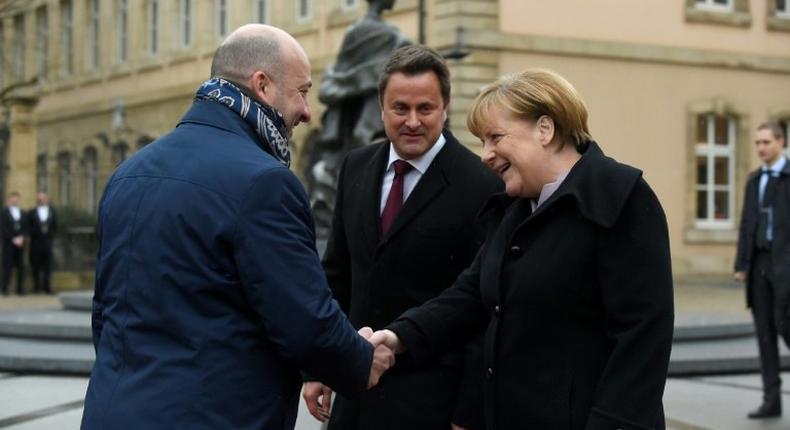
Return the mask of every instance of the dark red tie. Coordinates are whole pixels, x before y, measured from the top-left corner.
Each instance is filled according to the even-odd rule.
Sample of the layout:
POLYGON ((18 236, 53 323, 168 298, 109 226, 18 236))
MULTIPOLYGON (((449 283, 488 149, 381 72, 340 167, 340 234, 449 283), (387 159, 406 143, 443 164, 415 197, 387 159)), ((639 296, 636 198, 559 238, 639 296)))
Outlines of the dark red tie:
POLYGON ((385 206, 381 215, 381 225, 382 235, 386 235, 393 222, 401 208, 403 203, 403 182, 405 174, 413 168, 408 162, 401 160, 394 161, 394 168, 395 174, 389 194, 387 198, 385 206))

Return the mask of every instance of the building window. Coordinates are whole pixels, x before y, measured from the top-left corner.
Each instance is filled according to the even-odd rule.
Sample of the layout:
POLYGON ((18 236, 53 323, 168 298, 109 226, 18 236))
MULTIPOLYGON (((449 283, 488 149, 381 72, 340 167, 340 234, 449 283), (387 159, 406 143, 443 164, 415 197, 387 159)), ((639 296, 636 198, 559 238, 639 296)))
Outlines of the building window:
POLYGON ((98 167, 96 150, 92 146, 85 149, 83 157, 85 189, 85 207, 87 211, 92 214, 96 212, 97 204, 98 167))
POLYGON ((302 22, 312 19, 313 13, 313 0, 295 0, 297 21, 302 22))
POLYGON ((695 0, 695 7, 699 9, 708 10, 712 10, 719 11, 728 12, 733 10, 733 0, 695 0))
POLYGON ((736 120, 730 116, 710 114, 697 115, 695 152, 696 158, 696 224, 697 228, 720 229, 726 229, 733 228, 735 159, 736 120))
POLYGON ((783 18, 790 18, 790 1, 786 0, 775 0, 776 16, 783 18))
POLYGON ((3 89, 5 87, 6 69, 6 57, 7 49, 5 45, 5 32, 4 26, 0 22, 0 89, 3 89))
POLYGON ((149 0, 147 13, 148 31, 148 51, 151 55, 155 55, 158 53, 159 43, 159 0, 149 0))
POLYGON ((59 183, 60 187, 59 191, 60 203, 63 206, 69 206, 71 202, 71 183, 72 179, 71 174, 71 158, 70 154, 65 152, 58 155, 58 161, 59 183))
POLYGON ((37 157, 36 168, 36 187, 37 191, 44 192, 48 192, 48 181, 47 158, 47 154, 41 154, 37 157))
POLYGON ((225 37, 228 33, 229 22, 228 5, 228 0, 215 0, 215 15, 217 20, 216 23, 217 36, 221 38, 225 37))
POLYGON ((192 42, 192 4, 191 0, 180 0, 179 15, 179 26, 180 36, 179 38, 181 47, 189 47, 192 42))
POLYGON ((751 17, 750 13, 749 0, 686 0, 686 6, 685 15, 686 21, 691 22, 741 27, 747 27, 751 25, 751 17))
POLYGON ((89 40, 88 41, 88 68, 93 69, 98 68, 100 56, 99 48, 100 17, 99 0, 89 0, 88 7, 89 40))
POLYGON ((16 82, 20 82, 24 80, 25 74, 25 17, 23 14, 19 14, 13 17, 14 33, 14 78, 16 82))
POLYGON ((126 143, 122 142, 117 144, 112 147, 112 160, 114 165, 117 166, 121 164, 122 162, 126 160, 128 151, 128 147, 126 143))
POLYGON ((256 23, 269 23, 268 10, 268 0, 253 0, 253 15, 256 19, 256 23))
POLYGON ((118 0, 117 6, 118 14, 117 32, 118 48, 117 58, 119 63, 126 63, 128 60, 128 0, 118 0))
POLYGON ((71 0, 63 0, 60 5, 61 7, 61 24, 62 60, 63 71, 64 75, 71 75, 73 72, 73 12, 71 0))
POLYGON ((359 0, 341 0, 341 8, 344 10, 350 10, 355 9, 360 5, 359 0))
POLYGON ((47 11, 46 7, 41 7, 36 10, 36 53, 37 73, 39 80, 43 81, 47 79, 48 65, 48 44, 49 32, 47 11))

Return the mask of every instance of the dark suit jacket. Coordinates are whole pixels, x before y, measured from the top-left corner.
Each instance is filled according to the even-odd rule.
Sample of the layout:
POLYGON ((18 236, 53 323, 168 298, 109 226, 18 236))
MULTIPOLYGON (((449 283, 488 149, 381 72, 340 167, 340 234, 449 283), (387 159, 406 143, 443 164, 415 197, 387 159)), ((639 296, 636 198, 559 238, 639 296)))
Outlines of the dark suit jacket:
POLYGON ((20 209, 20 222, 15 222, 8 207, 4 207, 0 216, 0 228, 2 235, 3 245, 5 246, 12 247, 12 240, 15 236, 27 234, 27 221, 25 212, 20 209))
POLYGON ((57 215, 55 209, 49 206, 49 216, 46 222, 41 221, 38 215, 37 208, 34 208, 29 211, 27 216, 29 229, 30 243, 30 260, 34 262, 37 258, 41 258, 50 252, 57 230, 57 215))
MULTIPOLYGON (((501 189, 501 181, 481 163, 480 158, 461 145, 449 131, 445 131, 446 143, 407 199, 387 235, 382 237, 380 231, 380 209, 381 187, 389 152, 389 141, 357 149, 349 153, 341 169, 332 231, 324 257, 323 263, 333 294, 356 327, 369 326, 375 329, 382 328, 406 310, 433 298, 450 285, 471 261, 482 241, 484 232, 475 225, 476 214, 489 196, 501 189)), ((333 410, 333 419, 345 423, 338 427, 344 430, 382 428, 389 424, 413 430, 424 428, 429 422, 443 420, 448 427, 455 405, 438 405, 431 410, 437 397, 448 397, 448 393, 436 393, 438 383, 433 378, 444 372, 459 376, 463 367, 463 349, 457 349, 420 370, 405 368, 388 373, 377 388, 363 396, 359 403, 364 405, 355 424, 349 424, 341 407, 333 410), (399 422, 383 423, 377 418, 379 413, 397 417, 399 422), (406 391, 398 381, 407 378, 415 379, 406 391), (422 413, 422 420, 409 421, 409 415, 422 413), (424 372, 420 378, 412 377, 415 372, 424 372)), ((466 408, 465 413, 479 412, 479 403, 466 408)), ((457 396, 452 392, 452 404, 457 396)))
MULTIPOLYGON (((776 289, 776 299, 789 303, 790 289, 790 159, 780 173, 777 181, 773 212, 773 236, 771 257, 772 261, 772 281, 776 289)), ((752 172, 747 182, 741 220, 736 258, 734 267, 735 271, 745 271, 750 279, 750 270, 755 251, 755 242, 759 212, 758 204, 760 168, 752 172)), ((751 307, 751 280, 747 279, 747 304, 751 307)))
POLYGON ((485 411, 488 430, 532 429, 541 430, 631 430, 664 429, 662 397, 669 360, 673 328, 673 296, 668 233, 665 215, 654 193, 637 170, 606 157, 593 142, 554 194, 532 213, 529 200, 496 196, 480 218, 491 228, 485 243, 471 267, 460 276, 454 286, 421 307, 410 310, 390 327, 404 343, 407 353, 419 362, 469 338, 469 334, 485 328, 483 355, 486 371, 485 411))

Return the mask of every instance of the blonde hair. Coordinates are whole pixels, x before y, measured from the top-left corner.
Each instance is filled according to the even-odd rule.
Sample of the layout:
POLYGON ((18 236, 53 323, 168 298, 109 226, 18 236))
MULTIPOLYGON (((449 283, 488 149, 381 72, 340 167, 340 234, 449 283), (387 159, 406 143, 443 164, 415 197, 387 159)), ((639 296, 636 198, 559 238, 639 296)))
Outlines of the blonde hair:
POLYGON ((483 88, 474 101, 467 117, 467 127, 475 136, 480 137, 490 115, 491 108, 495 106, 509 111, 517 118, 533 122, 545 114, 554 120, 555 129, 561 148, 566 143, 573 143, 578 152, 583 152, 591 139, 587 123, 588 115, 587 108, 575 88, 564 78, 553 71, 540 69, 529 69, 522 72, 504 76, 483 88))

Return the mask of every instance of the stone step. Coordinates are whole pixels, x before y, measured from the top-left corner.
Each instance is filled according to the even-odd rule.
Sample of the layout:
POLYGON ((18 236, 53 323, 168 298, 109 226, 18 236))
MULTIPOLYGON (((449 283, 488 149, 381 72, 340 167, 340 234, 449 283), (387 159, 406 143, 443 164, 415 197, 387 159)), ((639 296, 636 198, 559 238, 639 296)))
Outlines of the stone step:
POLYGON ((86 311, 90 312, 92 308, 93 290, 84 290, 82 291, 66 292, 59 294, 59 298, 64 309, 78 311, 86 311))
POLYGON ((51 310, 35 310, 0 313, 0 336, 23 338, 65 340, 76 340, 90 342, 92 338, 91 325, 91 317, 89 313, 82 311, 74 311, 55 309, 51 310))
POLYGON ((753 322, 749 322, 702 325, 676 326, 674 330, 673 338, 673 342, 691 342, 718 339, 746 337, 753 337, 755 333, 753 322))
MULTIPOLYGON (((753 335, 749 337, 742 337, 686 342, 674 342, 670 361, 669 376, 685 376, 709 374, 720 374, 754 372, 758 372, 760 367, 756 339, 753 335)), ((782 367, 784 369, 790 369, 790 353, 781 340, 779 340, 779 349, 782 367)))
POLYGON ((62 341, 0 337, 0 371, 46 373, 89 375, 95 358, 94 349, 92 343, 82 342, 62 341))

